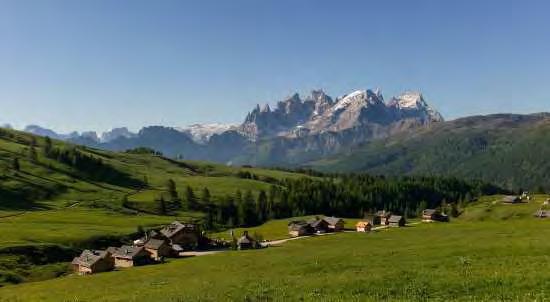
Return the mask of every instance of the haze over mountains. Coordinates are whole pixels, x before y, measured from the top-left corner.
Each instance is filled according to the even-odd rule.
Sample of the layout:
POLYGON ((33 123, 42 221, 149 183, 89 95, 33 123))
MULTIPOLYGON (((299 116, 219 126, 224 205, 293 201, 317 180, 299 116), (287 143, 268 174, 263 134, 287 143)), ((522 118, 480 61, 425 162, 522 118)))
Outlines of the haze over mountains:
POLYGON ((313 90, 310 95, 304 97, 295 94, 279 102, 272 108, 267 104, 263 106, 258 105, 246 115, 243 123, 239 125, 211 124, 197 124, 182 128, 159 126, 148 126, 135 133, 131 132, 126 128, 115 128, 101 134, 90 132, 62 134, 34 125, 27 126, 24 130, 31 133, 104 149, 119 151, 137 147, 148 147, 162 152, 168 156, 181 156, 188 159, 212 160, 226 163, 272 165, 291 165, 317 159, 373 139, 386 137, 405 131, 429 126, 433 123, 442 122, 443 118, 436 110, 430 107, 419 92, 407 92, 391 98, 386 102, 380 90, 358 90, 334 99, 321 90, 313 90))

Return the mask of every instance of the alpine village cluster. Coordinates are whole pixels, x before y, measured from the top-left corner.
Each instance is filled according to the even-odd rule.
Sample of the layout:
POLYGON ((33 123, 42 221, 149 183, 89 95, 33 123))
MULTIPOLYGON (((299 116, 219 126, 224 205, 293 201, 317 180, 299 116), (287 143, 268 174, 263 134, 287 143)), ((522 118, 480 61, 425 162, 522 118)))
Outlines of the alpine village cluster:
MULTIPOLYGON (((193 255, 192 251, 200 246, 221 251, 230 247, 240 250, 264 248, 273 244, 268 241, 261 241, 259 234, 251 237, 246 229, 239 238, 235 238, 231 230, 232 241, 216 240, 207 238, 198 225, 193 223, 183 223, 176 221, 159 229, 152 229, 146 232, 144 236, 133 241, 133 245, 124 245, 120 247, 110 247, 105 250, 84 250, 79 256, 74 258, 71 264, 75 274, 86 275, 114 270, 164 262, 166 258, 173 258, 189 256, 193 255)), ((355 229, 346 229, 344 219, 335 217, 316 217, 309 220, 297 220, 288 222, 288 233, 290 238, 307 237, 311 236, 332 234, 346 231, 367 233, 388 228, 406 227, 407 222, 404 216, 394 214, 386 210, 382 210, 372 214, 367 214, 355 224, 355 229)), ((438 209, 424 209, 421 214, 421 221, 426 223, 435 222, 449 222, 449 216, 438 209)), ((521 196, 505 195, 500 202, 511 205, 528 202, 532 200, 528 192, 524 192, 521 196)), ((543 208, 539 209, 533 216, 539 218, 550 217, 550 210, 545 209, 550 206, 550 200, 543 202, 543 208)), ((276 243, 287 241, 282 239, 276 243)))

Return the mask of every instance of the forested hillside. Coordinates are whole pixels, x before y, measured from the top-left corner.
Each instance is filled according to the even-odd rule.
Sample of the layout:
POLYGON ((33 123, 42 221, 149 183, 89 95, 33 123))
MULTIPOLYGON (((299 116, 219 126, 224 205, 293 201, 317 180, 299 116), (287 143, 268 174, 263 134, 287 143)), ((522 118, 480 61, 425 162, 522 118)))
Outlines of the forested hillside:
POLYGON ((434 125, 429 129, 372 142, 350 151, 312 164, 316 169, 327 171, 365 172, 373 174, 394 175, 419 175, 452 176, 471 179, 479 179, 517 190, 521 188, 537 191, 545 191, 550 190, 550 120, 550 114, 518 115, 501 114, 464 118, 434 125))

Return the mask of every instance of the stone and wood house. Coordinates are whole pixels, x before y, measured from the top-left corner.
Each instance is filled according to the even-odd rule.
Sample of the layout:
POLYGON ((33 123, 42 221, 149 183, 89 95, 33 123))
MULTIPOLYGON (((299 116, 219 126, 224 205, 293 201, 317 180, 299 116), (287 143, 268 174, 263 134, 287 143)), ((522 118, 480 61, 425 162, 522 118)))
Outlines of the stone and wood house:
POLYGON ((97 250, 84 250, 80 256, 74 258, 71 264, 75 273, 82 275, 86 275, 113 270, 115 265, 115 261, 112 255, 109 251, 97 250))
POLYGON ((116 268, 123 268, 144 265, 151 263, 151 260, 149 252, 145 250, 145 246, 131 246, 125 245, 119 248, 113 247, 108 248, 107 251, 111 252, 114 258, 114 263, 116 268))
POLYGON ((165 239, 159 239, 151 238, 144 244, 144 248, 149 254, 152 260, 157 261, 161 261, 165 258, 174 254, 172 248, 165 239))
POLYGON ((193 249, 197 247, 200 235, 197 225, 193 224, 185 224, 178 221, 174 221, 174 222, 160 230, 159 235, 155 238, 166 238, 170 245, 177 245, 183 248, 188 249, 193 249))

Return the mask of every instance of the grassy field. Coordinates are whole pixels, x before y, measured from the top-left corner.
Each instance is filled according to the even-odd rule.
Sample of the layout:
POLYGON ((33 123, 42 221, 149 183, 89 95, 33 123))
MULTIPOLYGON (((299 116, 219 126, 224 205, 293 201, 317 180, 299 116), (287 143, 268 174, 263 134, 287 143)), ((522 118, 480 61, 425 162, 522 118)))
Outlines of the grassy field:
MULTIPOLYGON (((518 215, 514 213, 529 213, 540 206, 543 197, 533 203, 518 205, 504 205, 492 202, 499 197, 490 197, 482 200, 464 212, 463 217, 448 223, 420 224, 399 229, 389 229, 368 234, 348 233, 311 238, 288 242, 281 246, 258 250, 226 253, 171 261, 164 265, 150 266, 85 277, 71 276, 40 282, 0 288, 0 301, 253 301, 497 301, 545 301, 550 299, 550 240, 550 220, 535 219, 528 215, 518 215), (480 215, 478 211, 485 211, 487 215, 480 215)), ((282 220, 263 226, 271 229, 282 220)))
POLYGON ((148 227, 157 226, 168 223, 175 219, 187 220, 192 219, 192 216, 171 217, 139 214, 140 215, 126 215, 114 212, 98 209, 66 208, 68 209, 41 211, 29 211, 10 217, 0 218, 0 232, 2 236, 0 242, 0 247, 34 244, 62 244, 67 245, 77 243, 82 240, 92 237, 106 235, 119 236, 135 232, 138 226, 148 227))

